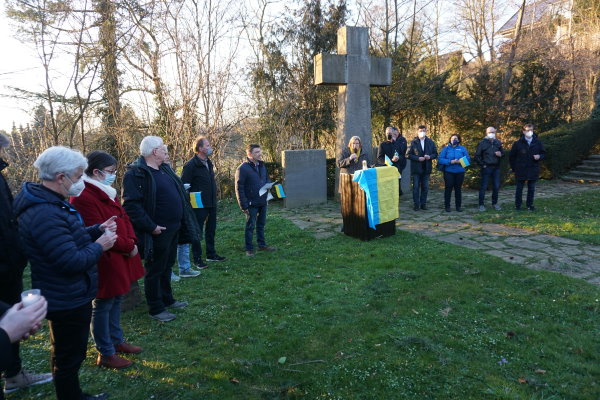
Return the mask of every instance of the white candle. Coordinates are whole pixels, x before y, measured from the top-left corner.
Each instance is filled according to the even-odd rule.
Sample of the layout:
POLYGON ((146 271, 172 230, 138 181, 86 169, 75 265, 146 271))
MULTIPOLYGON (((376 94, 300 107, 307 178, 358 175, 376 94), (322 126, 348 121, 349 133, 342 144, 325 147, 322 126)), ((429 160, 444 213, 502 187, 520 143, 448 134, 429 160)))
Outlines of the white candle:
POLYGON ((41 297, 39 289, 30 289, 32 290, 28 290, 21 293, 21 300, 23 304, 24 307, 26 307, 33 304, 38 301, 41 297))

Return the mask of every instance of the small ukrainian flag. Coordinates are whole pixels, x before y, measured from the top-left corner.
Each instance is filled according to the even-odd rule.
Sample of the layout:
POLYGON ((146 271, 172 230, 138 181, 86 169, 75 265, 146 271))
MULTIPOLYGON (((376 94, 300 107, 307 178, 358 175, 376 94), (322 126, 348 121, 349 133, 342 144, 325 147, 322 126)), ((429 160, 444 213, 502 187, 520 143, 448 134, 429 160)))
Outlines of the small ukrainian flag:
POLYGON ((192 206, 192 208, 196 209, 199 208, 204 208, 201 197, 201 192, 190 192, 190 202, 192 206))
POLYGON ((282 185, 280 184, 278 184, 274 186, 276 194, 278 198, 285 198, 286 196, 282 185))
POLYGON ((393 164, 390 158, 386 155, 385 156, 385 164, 388 166, 393 166, 393 164))
POLYGON ((466 156, 464 156, 460 158, 459 161, 462 167, 465 168, 469 166, 470 164, 470 163, 466 156))

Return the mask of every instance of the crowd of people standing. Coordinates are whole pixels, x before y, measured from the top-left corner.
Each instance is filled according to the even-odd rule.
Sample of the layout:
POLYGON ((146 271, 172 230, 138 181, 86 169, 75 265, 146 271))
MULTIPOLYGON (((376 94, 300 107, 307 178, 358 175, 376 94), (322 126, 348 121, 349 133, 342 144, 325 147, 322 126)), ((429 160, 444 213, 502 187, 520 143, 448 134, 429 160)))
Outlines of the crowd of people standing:
MULTIPOLYGON (((226 259, 216 253, 215 241, 217 202, 214 168, 210 158, 212 151, 208 137, 199 137, 194 143, 194 155, 185 165, 180 178, 168 163, 168 149, 161 137, 147 136, 140 142, 140 157, 129 165, 123 179, 123 202, 113 186, 117 178, 118 159, 103 151, 93 151, 85 156, 78 151, 62 146, 50 147, 40 154, 33 165, 38 171, 40 183, 25 182, 14 200, 4 176, 0 173, 0 247, 0 369, 6 380, 1 394, 32 385, 53 381, 58 400, 107 399, 107 393, 85 394, 79 383, 79 370, 86 356, 90 328, 98 356, 96 362, 98 366, 117 369, 128 368, 133 362, 121 355, 142 353, 142 347, 127 342, 121 324, 121 301, 133 283, 143 277, 145 297, 150 317, 161 322, 170 322, 178 316, 173 311, 187 307, 189 302, 176 299, 171 286, 171 271, 179 252, 181 277, 195 277, 207 266, 202 257, 201 240, 205 236, 205 261, 220 262, 226 259), (35 374, 22 369, 18 343, 38 330, 44 318, 48 320, 51 350, 50 359, 51 373, 35 374), (32 306, 20 300, 23 287, 23 271, 28 262, 31 268, 31 285, 42 293, 32 306)), ((250 145, 236 175, 236 193, 241 211, 247 216, 244 240, 247 256, 254 256, 253 233, 255 228, 259 250, 275 251, 274 247, 267 245, 264 232, 267 208, 267 194, 259 190, 270 181, 259 145, 250 145)), ((7 137, 0 135, 0 152, 10 144, 7 137)), ((8 164, 0 157, 0 172, 8 164)))

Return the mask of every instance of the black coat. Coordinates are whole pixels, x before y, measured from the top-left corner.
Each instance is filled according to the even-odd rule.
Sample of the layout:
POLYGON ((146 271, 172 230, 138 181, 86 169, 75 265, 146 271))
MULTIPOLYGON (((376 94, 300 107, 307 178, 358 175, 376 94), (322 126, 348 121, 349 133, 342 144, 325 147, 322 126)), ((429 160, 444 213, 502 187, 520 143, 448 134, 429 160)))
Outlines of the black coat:
POLYGON ((502 156, 504 156, 504 151, 501 142, 497 139, 490 140, 485 138, 478 143, 474 157, 475 161, 482 167, 486 167, 489 166, 494 167, 499 165, 502 156), (501 157, 497 157, 495 154, 496 150, 502 153, 501 157))
POLYGON ((378 165, 385 165, 385 155, 387 155, 391 161, 394 156, 394 152, 398 152, 399 160, 391 164, 396 167, 400 173, 403 171, 406 165, 407 161, 405 157, 407 149, 407 141, 403 136, 399 136, 393 143, 391 140, 387 141, 381 143, 378 149, 377 159, 378 165))
POLYGON ((510 166, 515 174, 517 180, 535 180, 539 179, 540 169, 540 163, 545 157, 545 150, 542 142, 537 139, 537 135, 534 134, 530 145, 528 144, 523 134, 520 139, 514 142, 511 148, 509 155, 510 166), (533 158, 534 154, 539 154, 541 159, 537 160, 533 158))
MULTIPOLYGON (((10 340, 7 333, 2 329, 0 329, 0 372, 5 370, 10 367, 11 361, 12 349, 10 340)), ((11 306, 7 304, 0 301, 0 320, 3 315, 11 306)))
MULTIPOLYGON (((21 248, 18 232, 17 221, 13 211, 13 197, 9 187, 2 173, 0 172, 0 279, 20 279, 27 263, 27 259, 21 248)), ((0 158, 0 171, 1 171, 9 165, 0 158)))
POLYGON ((24 184, 14 203, 14 207, 18 218, 20 238, 24 249, 30 260, 32 288, 39 288, 48 301, 48 311, 68 310, 83 306, 95 298, 97 291, 97 262, 103 253, 102 246, 94 241, 102 234, 98 225, 85 227, 82 219, 77 210, 59 194, 39 184, 29 182, 24 184))
POLYGON ((201 192, 201 197, 204 208, 211 208, 217 206, 217 190, 213 165, 210 159, 207 159, 208 169, 199 158, 198 156, 194 156, 193 158, 187 161, 183 167, 182 175, 181 179, 184 184, 191 184, 189 192, 201 192))
POLYGON ((410 143, 406 153, 406 157, 411 160, 411 175, 427 175, 432 173, 432 160, 437 158, 438 155, 436 145, 429 137, 425 137, 425 143, 424 141, 425 148, 423 149, 419 138, 415 137, 410 143), (421 162, 417 160, 425 155, 429 155, 431 159, 421 162))
POLYGON ((236 171, 235 180, 235 189, 239 207, 243 210, 247 210, 249 206, 262 206, 267 205, 267 192, 260 197, 259 192, 260 188, 266 183, 271 182, 264 162, 260 161, 256 167, 252 161, 248 160, 240 165, 236 171))
MULTIPOLYGON (((152 234, 158 223, 154 222, 156 203, 156 185, 152 174, 143 157, 139 157, 136 161, 130 164, 123 180, 123 207, 126 211, 131 221, 138 240, 138 250, 143 259, 151 258, 153 245, 152 234)), ((183 204, 183 216, 179 233, 179 243, 190 243, 198 238, 199 230, 190 202, 189 195, 184 188, 183 183, 168 164, 162 163, 159 168, 174 180, 183 204)))

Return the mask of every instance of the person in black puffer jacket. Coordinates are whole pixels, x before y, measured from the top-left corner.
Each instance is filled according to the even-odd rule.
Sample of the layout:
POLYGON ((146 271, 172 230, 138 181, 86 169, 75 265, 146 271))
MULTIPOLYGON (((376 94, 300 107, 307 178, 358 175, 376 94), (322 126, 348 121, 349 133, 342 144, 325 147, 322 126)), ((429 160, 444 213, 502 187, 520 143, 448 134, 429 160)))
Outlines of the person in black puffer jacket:
POLYGON ((521 210, 523 188, 526 181, 528 186, 526 202, 526 206, 529 211, 534 211, 534 198, 536 181, 539 179, 540 169, 540 161, 545 158, 545 150, 543 144, 534 133, 532 124, 526 124, 523 128, 523 133, 520 139, 514 142, 509 154, 509 159, 511 168, 515 174, 516 183, 515 202, 515 209, 521 210))
POLYGON ((485 211, 484 198, 490 178, 492 182, 492 207, 499 212, 501 208, 498 202, 498 196, 501 182, 500 177, 501 170, 500 167, 500 161, 504 154, 502 144, 496 137, 496 130, 493 126, 486 129, 486 137, 479 142, 477 146, 474 158, 481 168, 480 172, 481 176, 481 181, 479 195, 479 211, 485 211))
POLYGON ((97 291, 97 262, 103 252, 111 248, 116 239, 116 224, 112 218, 102 224, 86 228, 80 215, 67 201, 69 196, 78 196, 84 188, 82 176, 88 162, 81 153, 62 146, 50 147, 40 155, 34 163, 39 172, 42 184, 26 182, 15 199, 14 208, 18 218, 20 238, 24 249, 30 258, 32 286, 39 289, 48 302, 48 314, 51 342, 51 364, 57 400, 104 399, 106 394, 92 396, 82 393, 78 377, 78 371, 86 355, 93 300, 97 291))

